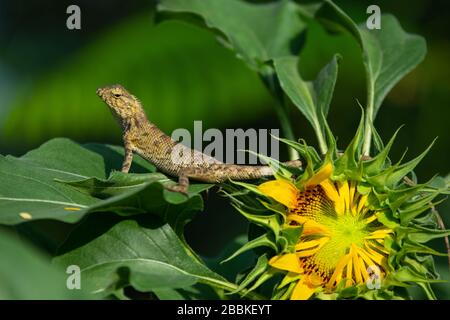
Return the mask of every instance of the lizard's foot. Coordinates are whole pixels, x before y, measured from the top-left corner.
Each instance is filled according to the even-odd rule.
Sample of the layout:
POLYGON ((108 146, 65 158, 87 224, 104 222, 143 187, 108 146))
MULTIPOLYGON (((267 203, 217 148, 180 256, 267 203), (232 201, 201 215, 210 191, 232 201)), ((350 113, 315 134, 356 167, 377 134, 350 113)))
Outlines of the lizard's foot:
POLYGON ((186 186, 179 185, 176 185, 172 186, 168 186, 164 187, 169 191, 181 193, 187 196, 188 196, 188 187, 186 186))

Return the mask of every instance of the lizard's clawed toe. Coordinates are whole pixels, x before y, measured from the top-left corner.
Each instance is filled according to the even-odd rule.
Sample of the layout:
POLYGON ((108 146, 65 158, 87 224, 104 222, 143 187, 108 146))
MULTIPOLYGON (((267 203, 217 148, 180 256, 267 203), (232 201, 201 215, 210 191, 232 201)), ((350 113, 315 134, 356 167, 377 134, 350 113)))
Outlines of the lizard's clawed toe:
POLYGON ((188 196, 188 192, 186 187, 181 186, 177 185, 173 186, 168 186, 164 187, 169 191, 181 193, 187 196, 188 196))

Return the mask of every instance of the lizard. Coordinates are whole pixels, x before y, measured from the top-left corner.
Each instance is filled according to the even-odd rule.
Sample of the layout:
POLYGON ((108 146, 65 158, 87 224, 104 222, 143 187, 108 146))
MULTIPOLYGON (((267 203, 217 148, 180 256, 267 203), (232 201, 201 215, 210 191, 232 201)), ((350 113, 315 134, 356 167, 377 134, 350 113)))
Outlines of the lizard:
MULTIPOLYGON (((133 159, 134 152, 151 163, 162 172, 174 177, 178 177, 178 184, 173 186, 165 187, 169 190, 187 194, 189 179, 209 183, 220 183, 230 180, 249 180, 273 176, 273 169, 266 165, 257 165, 259 166, 228 164, 220 161, 197 150, 188 148, 180 142, 174 140, 163 132, 153 123, 148 120, 141 102, 121 85, 112 85, 99 88, 96 93, 107 105, 122 128, 122 134, 125 153, 121 171, 125 173, 129 172, 133 159)), ((301 160, 293 160, 283 163, 291 167, 301 167, 301 160)))

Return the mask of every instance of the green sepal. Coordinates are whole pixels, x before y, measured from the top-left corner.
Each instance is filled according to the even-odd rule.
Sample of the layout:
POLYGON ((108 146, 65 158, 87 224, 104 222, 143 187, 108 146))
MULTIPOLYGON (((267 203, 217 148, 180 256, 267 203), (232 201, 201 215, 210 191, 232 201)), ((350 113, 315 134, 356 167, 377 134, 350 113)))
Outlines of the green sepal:
MULTIPOLYGON (((254 267, 245 277, 239 284, 235 291, 231 291, 233 292, 227 293, 230 295, 235 294, 241 291, 247 287, 254 281, 262 274, 267 270, 268 266, 268 261, 267 254, 262 254, 264 255, 259 256, 256 263, 254 267)), ((250 291, 245 291, 248 292, 250 291)))
POLYGON ((374 145, 373 143, 373 148, 376 154, 380 153, 385 147, 381 137, 380 136, 373 123, 374 122, 369 122, 369 124, 371 128, 373 139, 374 145))
MULTIPOLYGON (((391 138, 386 146, 372 159, 368 161, 363 161, 363 170, 365 176, 372 176, 376 175, 382 171, 386 166, 390 164, 388 156, 391 148, 398 134, 402 127, 399 127, 395 132, 391 138)), ((373 133, 375 131, 372 129, 373 133)))
POLYGON ((291 147, 299 153, 301 157, 306 158, 308 155, 310 159, 311 159, 313 164, 317 165, 321 163, 321 159, 315 148, 309 146, 304 143, 303 144, 298 142, 292 141, 288 139, 272 136, 282 142, 291 147))
POLYGON ((303 226, 302 225, 300 226, 288 226, 284 228, 281 230, 281 234, 278 240, 278 244, 280 245, 281 252, 294 252, 295 248, 295 246, 298 242, 303 230, 303 226), (283 241, 283 243, 280 242, 283 241))
POLYGON ((403 227, 399 228, 401 229, 406 233, 408 238, 413 241, 419 242, 420 243, 424 243, 429 241, 433 239, 444 237, 450 235, 450 230, 441 230, 431 229, 423 227, 416 225, 412 226, 414 227, 403 227))
POLYGON ((431 201, 439 194, 437 193, 431 194, 409 205, 408 205, 406 209, 399 209, 399 215, 401 224, 406 226, 412 220, 425 211, 432 208, 446 200, 445 198, 439 200, 439 201, 432 203, 431 201))
POLYGON ((224 260, 220 262, 221 264, 229 261, 241 254, 255 248, 262 247, 267 247, 273 249, 276 253, 278 250, 278 248, 275 242, 274 236, 269 233, 266 233, 246 243, 241 247, 237 250, 230 256, 224 260))
POLYGON ((361 180, 362 173, 361 171, 362 167, 360 168, 358 164, 359 160, 357 162, 356 158, 358 155, 358 151, 362 143, 364 131, 364 111, 361 107, 361 117, 356 133, 354 137, 344 152, 344 154, 335 161, 335 165, 334 176, 338 177, 344 175, 341 179, 348 178, 358 181, 361 180))
POLYGON ((422 185, 417 185, 409 187, 399 188, 395 189, 385 188, 385 191, 387 195, 387 203, 392 211, 395 212, 407 201, 417 194, 426 184, 420 184, 422 185))
POLYGON ((409 254, 407 253, 412 253, 429 254, 437 256, 445 256, 448 254, 446 253, 442 253, 435 250, 418 242, 413 241, 409 239, 406 241, 404 241, 398 253, 399 257, 399 259, 404 255, 409 254))
POLYGON ((279 271, 273 268, 269 268, 265 271, 264 271, 250 288, 248 288, 248 292, 254 291, 256 289, 264 283, 270 279, 278 273, 279 273, 279 271))
MULTIPOLYGON (((305 182, 311 178, 314 174, 314 169, 316 165, 314 163, 313 156, 311 153, 307 152, 302 156, 304 157, 306 161, 306 165, 304 174, 298 178, 295 182, 295 184, 300 190, 303 188, 304 182, 305 182)), ((307 143, 303 140, 299 140, 303 142, 305 149, 307 148, 307 143)))
POLYGON ((266 228, 272 231, 276 239, 277 239, 280 232, 281 226, 281 224, 280 219, 278 214, 264 215, 251 214, 244 211, 238 206, 234 204, 232 204, 234 208, 240 212, 245 218, 251 222, 255 223, 255 224, 266 228))
MULTIPOLYGON (((300 279, 302 275, 296 274, 295 278, 293 280, 289 281, 287 288, 284 286, 280 287, 279 285, 274 291, 274 293, 272 297, 272 300, 288 300, 291 296, 292 292, 294 289, 297 283, 295 281, 300 279)), ((290 274, 288 273, 284 279, 281 281, 285 281, 286 277, 290 274)))
POLYGON ((324 127, 326 136, 327 144, 327 152, 325 156, 325 162, 331 162, 333 163, 337 158, 337 145, 336 140, 330 128, 327 120, 323 113, 321 113, 322 121, 324 123, 324 127))
POLYGON ((399 166, 387 177, 386 181, 386 185, 389 186, 393 186, 398 182, 416 167, 421 161, 429 151, 434 144, 437 138, 435 138, 431 144, 427 147, 425 151, 420 154, 420 155, 406 163, 403 164, 399 166))
POLYGON ((392 213, 393 212, 389 210, 385 210, 383 211, 379 211, 376 213, 377 219, 378 221, 387 227, 391 229, 394 229, 398 227, 398 224, 397 219, 395 219, 392 213))

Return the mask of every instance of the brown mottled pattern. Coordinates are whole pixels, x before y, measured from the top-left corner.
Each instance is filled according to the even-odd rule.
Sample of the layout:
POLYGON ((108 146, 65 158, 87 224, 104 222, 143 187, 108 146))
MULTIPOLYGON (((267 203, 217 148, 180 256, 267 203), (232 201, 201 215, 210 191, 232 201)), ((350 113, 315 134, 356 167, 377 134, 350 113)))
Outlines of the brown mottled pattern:
MULTIPOLYGON (((191 149, 172 139, 164 133, 152 123, 147 118, 139 100, 128 92, 122 85, 113 85, 98 89, 97 93, 106 103, 122 127, 124 144, 126 153, 122 171, 128 172, 132 161, 133 151, 153 164, 161 171, 172 176, 180 177, 179 188, 171 188, 177 191, 186 192, 188 178, 209 183, 220 183, 229 179, 236 180, 247 180, 273 175, 272 170, 267 166, 253 166, 225 164, 196 150, 191 149)), ((291 166, 301 166, 301 162, 298 160, 287 162, 291 166)))

